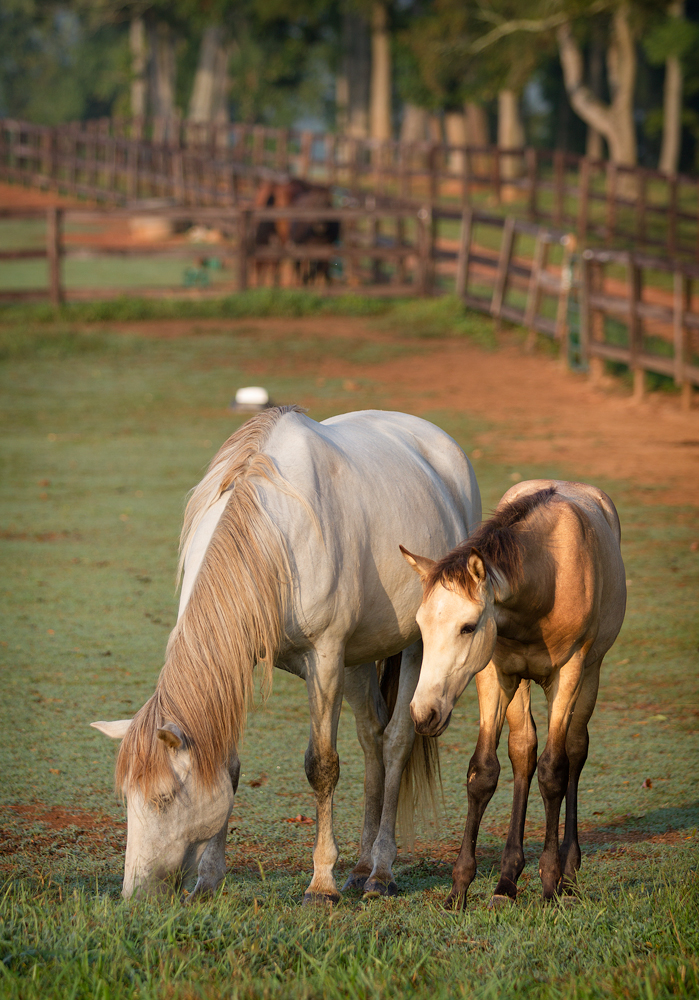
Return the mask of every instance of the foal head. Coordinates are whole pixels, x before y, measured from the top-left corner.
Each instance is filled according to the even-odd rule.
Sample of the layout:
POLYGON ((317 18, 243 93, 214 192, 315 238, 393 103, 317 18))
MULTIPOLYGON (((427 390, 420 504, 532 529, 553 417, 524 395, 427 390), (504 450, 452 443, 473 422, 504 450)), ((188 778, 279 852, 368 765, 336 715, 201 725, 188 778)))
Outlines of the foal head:
POLYGON ((417 732, 423 735, 438 736, 448 727, 454 705, 474 675, 487 665, 493 654, 497 637, 495 614, 495 589, 499 580, 498 595, 502 596, 504 580, 487 567, 480 553, 473 549, 463 556, 463 565, 456 574, 445 570, 440 562, 414 555, 401 547, 404 556, 423 581, 423 600, 417 614, 417 620, 422 634, 424 650, 419 682, 410 707, 417 732))
POLYGON ((411 705, 411 713, 417 732, 423 735, 439 736, 448 726, 454 705, 472 678, 490 663, 496 646, 498 607, 510 599, 522 581, 525 546, 530 545, 534 536, 522 530, 531 515, 542 508, 555 493, 555 487, 549 487, 510 499, 508 494, 491 519, 483 524, 469 539, 438 562, 411 554, 401 546, 404 557, 421 578, 423 585, 423 600, 417 614, 424 648, 420 678, 411 705))

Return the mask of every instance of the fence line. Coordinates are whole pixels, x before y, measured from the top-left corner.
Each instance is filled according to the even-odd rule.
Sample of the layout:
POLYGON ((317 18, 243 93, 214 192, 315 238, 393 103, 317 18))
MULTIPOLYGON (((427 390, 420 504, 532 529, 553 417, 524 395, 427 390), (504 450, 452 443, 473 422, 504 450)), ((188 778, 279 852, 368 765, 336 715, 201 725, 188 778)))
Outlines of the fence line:
POLYGON ((294 176, 347 189, 351 194, 368 193, 384 204, 428 204, 432 206, 519 207, 518 214, 555 227, 573 229, 581 245, 591 242, 662 248, 671 255, 699 257, 699 180, 685 175, 673 176, 639 167, 625 167, 560 151, 463 147, 444 144, 367 140, 330 134, 243 125, 200 125, 176 119, 105 119, 50 128, 7 119, 0 121, 0 176, 117 204, 148 198, 171 199, 175 204, 235 206, 249 199, 258 180, 294 176))

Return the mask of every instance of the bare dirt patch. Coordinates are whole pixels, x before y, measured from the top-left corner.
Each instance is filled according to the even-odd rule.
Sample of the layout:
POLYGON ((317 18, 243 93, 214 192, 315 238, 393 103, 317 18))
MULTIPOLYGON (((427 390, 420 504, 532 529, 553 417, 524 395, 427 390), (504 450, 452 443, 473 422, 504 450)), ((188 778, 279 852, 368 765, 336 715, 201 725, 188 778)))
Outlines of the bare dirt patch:
MULTIPOLYGON (((551 464, 576 479, 625 479, 642 489, 644 501, 697 506, 699 479, 699 409, 683 413, 677 398, 661 392, 649 393, 644 401, 636 404, 621 382, 609 377, 602 386, 593 386, 585 375, 568 372, 558 360, 541 353, 527 355, 516 335, 503 334, 497 351, 488 351, 462 339, 420 341, 376 331, 368 319, 312 317, 301 319, 248 319, 237 321, 155 321, 121 325, 124 331, 150 337, 173 338, 210 330, 243 331, 269 339, 297 341, 303 338, 387 342, 404 346, 405 354, 373 364, 359 364, 335 355, 319 355, 316 362, 289 353, 283 364, 285 374, 314 374, 318 380, 340 378, 360 388, 362 382, 370 382, 388 406, 421 414, 449 409, 486 419, 493 427, 479 436, 478 443, 489 458, 511 465, 515 474, 519 463, 551 464)), ((259 359, 245 367, 256 378, 280 370, 279 358, 259 359)), ((309 406, 313 399, 297 400, 309 406)))

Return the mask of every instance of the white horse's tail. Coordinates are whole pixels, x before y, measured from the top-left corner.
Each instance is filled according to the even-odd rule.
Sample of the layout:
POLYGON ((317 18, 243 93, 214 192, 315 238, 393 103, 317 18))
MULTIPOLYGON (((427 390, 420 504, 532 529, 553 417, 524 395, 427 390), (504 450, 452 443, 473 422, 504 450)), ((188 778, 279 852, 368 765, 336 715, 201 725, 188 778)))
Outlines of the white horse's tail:
MULTIPOLYGON (((415 838, 415 816, 430 826, 439 822, 438 787, 441 793, 441 776, 438 743, 437 739, 416 734, 411 755, 404 769, 399 795, 397 814, 397 826, 407 848, 413 851, 415 838)), ((382 661, 380 668, 380 689, 388 710, 389 720, 392 716, 397 701, 402 653, 398 653, 382 661)))

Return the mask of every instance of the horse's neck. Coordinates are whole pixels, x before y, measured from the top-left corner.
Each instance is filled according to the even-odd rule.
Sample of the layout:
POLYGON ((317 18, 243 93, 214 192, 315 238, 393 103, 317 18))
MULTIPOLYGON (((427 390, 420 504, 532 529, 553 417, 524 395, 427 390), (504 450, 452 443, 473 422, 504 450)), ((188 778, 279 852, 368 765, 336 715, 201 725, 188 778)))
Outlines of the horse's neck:
POLYGON ((506 637, 510 631, 518 631, 524 625, 530 626, 549 613, 553 605, 555 594, 555 567, 547 546, 537 531, 535 535, 525 529, 521 534, 521 571, 519 581, 511 587, 510 595, 503 603, 497 602, 498 633, 506 637))

